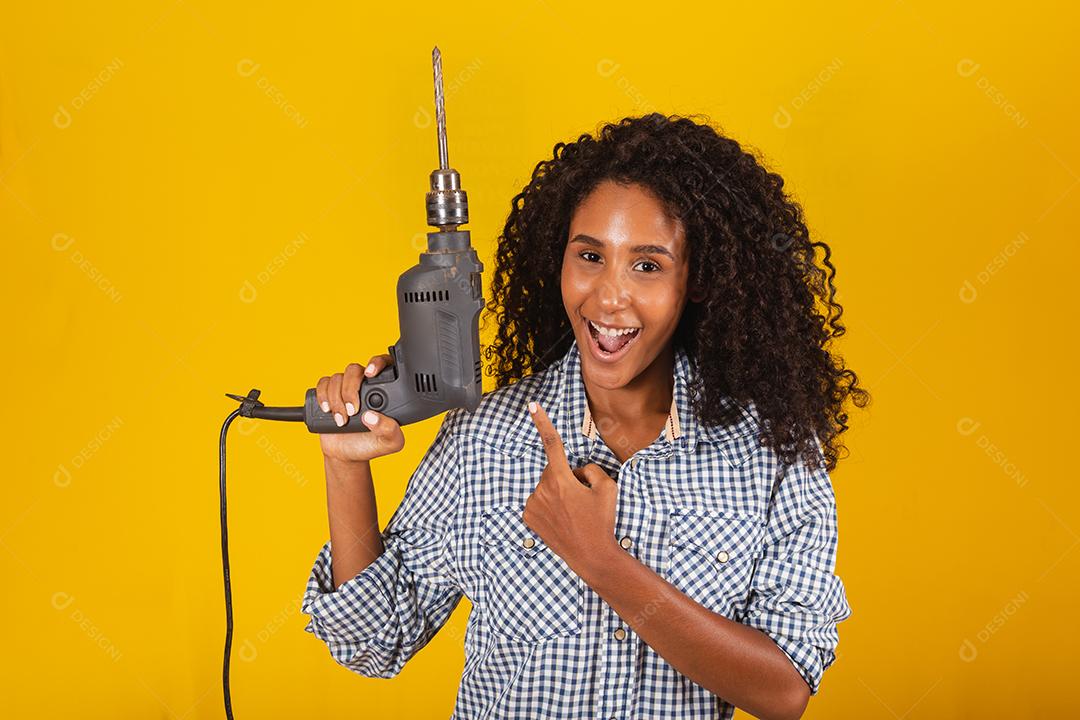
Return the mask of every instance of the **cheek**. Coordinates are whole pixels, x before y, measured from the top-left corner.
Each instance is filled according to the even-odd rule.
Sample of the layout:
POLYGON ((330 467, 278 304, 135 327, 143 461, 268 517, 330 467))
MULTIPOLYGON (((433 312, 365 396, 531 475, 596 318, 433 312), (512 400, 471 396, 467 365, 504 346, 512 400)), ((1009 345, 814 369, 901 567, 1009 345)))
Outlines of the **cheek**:
POLYGON ((681 314, 686 292, 684 287, 678 286, 656 284, 656 286, 641 292, 636 297, 635 304, 645 321, 650 321, 655 326, 676 324, 681 314))
POLYGON ((587 273, 583 273, 574 269, 571 263, 564 263, 560 278, 563 300, 568 309, 572 309, 582 304, 584 300, 592 291, 591 281, 587 273))
POLYGON ((564 310, 568 318, 574 318, 581 303, 581 295, 579 290, 575 284, 574 273, 566 269, 564 264, 564 268, 560 276, 560 286, 564 310))

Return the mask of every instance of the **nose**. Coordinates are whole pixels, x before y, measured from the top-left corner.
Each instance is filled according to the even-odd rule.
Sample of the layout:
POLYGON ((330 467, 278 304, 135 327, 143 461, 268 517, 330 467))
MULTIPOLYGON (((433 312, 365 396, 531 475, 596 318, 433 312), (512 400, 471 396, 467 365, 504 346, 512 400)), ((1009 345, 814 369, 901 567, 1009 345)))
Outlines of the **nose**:
POLYGON ((627 286, 625 273, 612 262, 600 277, 600 282, 595 294, 601 311, 607 314, 616 315, 630 304, 631 294, 627 286))

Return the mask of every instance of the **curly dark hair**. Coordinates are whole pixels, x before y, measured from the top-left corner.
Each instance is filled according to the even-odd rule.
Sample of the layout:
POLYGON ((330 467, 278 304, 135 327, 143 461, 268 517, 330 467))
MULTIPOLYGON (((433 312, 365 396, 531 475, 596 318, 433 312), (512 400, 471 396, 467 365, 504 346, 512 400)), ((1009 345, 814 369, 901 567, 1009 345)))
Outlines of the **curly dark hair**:
POLYGON ((705 425, 729 425, 738 419, 738 408, 719 400, 725 395, 744 408, 752 401, 758 415, 762 442, 774 449, 783 465, 801 459, 814 468, 823 454, 828 471, 847 453, 839 437, 847 428, 846 402, 865 408, 871 397, 829 345, 845 331, 834 284, 835 271, 828 244, 810 239, 801 206, 783 192, 783 177, 766 169, 753 154, 697 116, 649 114, 603 125, 595 137, 583 133, 575 142, 555 144, 552 159, 538 162, 526 187, 513 198, 511 211, 499 240, 485 316, 497 319, 497 335, 484 351, 488 373, 500 388, 549 366, 563 355, 575 338, 561 299, 560 271, 574 209, 604 179, 651 189, 672 215, 682 220, 690 253, 689 284, 705 291, 701 302, 688 301, 672 341, 683 346, 694 367, 693 410, 705 425))

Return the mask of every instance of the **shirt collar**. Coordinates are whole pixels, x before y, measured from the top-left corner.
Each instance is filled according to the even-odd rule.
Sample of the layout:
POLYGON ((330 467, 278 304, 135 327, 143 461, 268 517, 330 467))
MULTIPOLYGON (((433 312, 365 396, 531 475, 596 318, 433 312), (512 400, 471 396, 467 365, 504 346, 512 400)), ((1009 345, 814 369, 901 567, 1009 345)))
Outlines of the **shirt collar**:
MULTIPOLYGON (((666 440, 671 443, 681 435, 681 430, 679 420, 679 413, 676 401, 673 395, 664 431, 666 440)), ((592 440, 599 440, 599 433, 593 419, 587 402, 584 411, 584 417, 581 429, 582 434, 592 440)))
MULTIPOLYGON (((732 400, 725 397, 720 402, 737 410, 738 421, 726 426, 710 426, 699 423, 692 407, 691 386, 695 370, 687 353, 681 345, 676 345, 673 372, 673 391, 671 421, 666 429, 662 441, 640 451, 641 456, 664 456, 674 452, 693 453, 701 442, 711 443, 719 449, 729 464, 735 466, 742 463, 758 446, 755 432, 757 425, 752 402, 748 408, 737 407, 732 400)), ((590 414, 581 369, 580 351, 576 342, 571 343, 564 356, 545 370, 543 381, 532 399, 541 400, 562 440, 568 454, 576 454, 579 458, 590 456, 595 443, 601 442, 595 430, 591 434, 585 431, 590 414)), ((542 445, 531 420, 527 420, 523 435, 509 438, 527 444, 542 445)))

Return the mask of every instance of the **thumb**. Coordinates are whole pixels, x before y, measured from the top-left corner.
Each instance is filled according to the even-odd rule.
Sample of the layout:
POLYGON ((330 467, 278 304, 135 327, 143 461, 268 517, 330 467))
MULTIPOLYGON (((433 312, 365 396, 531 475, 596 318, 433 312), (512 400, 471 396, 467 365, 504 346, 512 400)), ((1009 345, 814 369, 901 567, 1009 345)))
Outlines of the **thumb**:
POLYGON ((593 489, 607 492, 616 488, 616 482, 602 467, 594 463, 589 463, 581 468, 582 473, 593 489))
POLYGON ((380 444, 397 445, 399 439, 403 439, 403 434, 397 421, 388 416, 373 410, 366 410, 362 417, 363 422, 377 439, 380 444))
POLYGON ((572 474, 576 477, 581 484, 587 487, 591 487, 592 485, 587 476, 584 468, 572 468, 571 470, 572 474))

